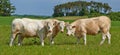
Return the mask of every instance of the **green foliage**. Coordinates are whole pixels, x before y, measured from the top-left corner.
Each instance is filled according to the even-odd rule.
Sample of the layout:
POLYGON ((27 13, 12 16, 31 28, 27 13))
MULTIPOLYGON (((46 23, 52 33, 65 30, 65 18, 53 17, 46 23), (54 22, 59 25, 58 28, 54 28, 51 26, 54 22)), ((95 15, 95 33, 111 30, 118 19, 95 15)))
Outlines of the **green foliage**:
POLYGON ((63 13, 55 13, 54 12, 53 17, 58 17, 56 16, 60 17, 64 15, 63 13))
POLYGON ((107 4, 109 3, 104 3, 92 1, 91 2, 81 1, 76 1, 74 2, 70 2, 58 5, 57 4, 54 8, 54 12, 53 16, 55 17, 64 16, 82 16, 94 13, 97 13, 100 14, 98 13, 102 14, 100 13, 106 14, 110 12, 112 8, 107 4), (62 15, 61 16, 61 14, 62 14, 62 15))
POLYGON ((112 19, 110 20, 116 21, 120 21, 120 12, 112 12, 108 14, 107 15, 112 19))
POLYGON ((10 16, 13 12, 14 14, 15 6, 12 5, 9 0, 0 0, 0 16, 10 16))
POLYGON ((92 13, 88 15, 89 19, 91 17, 95 17, 102 16, 104 14, 96 13, 92 13))
POLYGON ((14 14, 16 15, 11 15, 13 16, 23 18, 27 17, 32 18, 41 18, 46 19, 47 18, 51 18, 51 16, 44 16, 32 15, 20 15, 14 14))

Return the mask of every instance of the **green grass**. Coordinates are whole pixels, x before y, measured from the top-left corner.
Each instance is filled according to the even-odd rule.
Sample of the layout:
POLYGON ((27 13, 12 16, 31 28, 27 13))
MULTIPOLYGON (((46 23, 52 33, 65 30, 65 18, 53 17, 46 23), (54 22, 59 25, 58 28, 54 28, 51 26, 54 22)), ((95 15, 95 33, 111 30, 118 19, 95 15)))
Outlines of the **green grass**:
MULTIPOLYGON (((54 45, 50 45, 49 43, 49 39, 47 37, 45 40, 45 45, 43 48, 40 44, 39 39, 37 39, 37 43, 35 45, 32 40, 34 39, 32 38, 25 38, 23 41, 23 45, 21 46, 17 46, 17 38, 15 41, 15 45, 13 47, 9 47, 8 43, 9 43, 10 38, 10 34, 11 26, 10 28, 11 21, 16 17, 0 17, 0 55, 119 55, 120 51, 120 21, 112 21, 112 24, 110 32, 112 36, 111 39, 112 43, 110 45, 107 43, 107 39, 105 42, 102 46, 99 46, 99 44, 101 40, 101 34, 99 34, 95 36, 88 35, 87 38, 87 44, 88 45, 84 46, 82 38, 80 41, 80 44, 77 45, 76 42, 76 38, 72 36, 66 36, 66 35, 65 31, 64 33, 60 33, 56 36, 55 40, 55 44, 54 45)), ((64 20, 66 21, 70 21, 71 22, 75 19, 71 20, 73 18, 78 18, 76 17, 72 17, 69 19, 64 20)), ((70 18, 68 17, 58 17, 58 19, 63 20, 65 19, 63 18, 70 18)))

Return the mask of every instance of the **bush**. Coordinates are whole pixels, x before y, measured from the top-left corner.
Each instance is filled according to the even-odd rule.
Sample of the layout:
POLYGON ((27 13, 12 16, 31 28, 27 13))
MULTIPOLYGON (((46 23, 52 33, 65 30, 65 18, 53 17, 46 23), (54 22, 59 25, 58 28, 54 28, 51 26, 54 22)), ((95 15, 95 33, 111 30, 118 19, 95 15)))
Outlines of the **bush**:
POLYGON ((106 15, 109 17, 111 17, 109 18, 113 21, 120 21, 120 12, 112 12, 106 15))
POLYGON ((91 17, 97 17, 105 14, 96 13, 92 13, 88 15, 89 19, 91 17))

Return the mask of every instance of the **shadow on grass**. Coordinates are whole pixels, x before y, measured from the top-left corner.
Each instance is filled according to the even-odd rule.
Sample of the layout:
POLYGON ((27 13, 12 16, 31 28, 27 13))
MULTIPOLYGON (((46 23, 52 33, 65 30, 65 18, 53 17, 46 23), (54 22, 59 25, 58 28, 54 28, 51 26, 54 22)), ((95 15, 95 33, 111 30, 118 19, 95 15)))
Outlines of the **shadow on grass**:
POLYGON ((53 45, 85 45, 82 43, 77 44, 76 42, 66 42, 62 43, 56 43, 53 45))
MULTIPOLYGON (((77 44, 76 42, 61 42, 52 44, 48 43, 45 42, 44 45, 47 46, 51 46, 58 45, 56 46, 67 45, 85 45, 82 43, 77 44)), ((30 42, 32 43, 28 42, 30 43, 26 42, 28 43, 24 43, 20 46, 31 46, 36 45, 41 46, 41 43, 39 42, 30 42)), ((18 43, 16 42, 12 45, 14 46, 18 46, 18 43)), ((9 45, 9 42, 6 42, 7 45, 9 45)))

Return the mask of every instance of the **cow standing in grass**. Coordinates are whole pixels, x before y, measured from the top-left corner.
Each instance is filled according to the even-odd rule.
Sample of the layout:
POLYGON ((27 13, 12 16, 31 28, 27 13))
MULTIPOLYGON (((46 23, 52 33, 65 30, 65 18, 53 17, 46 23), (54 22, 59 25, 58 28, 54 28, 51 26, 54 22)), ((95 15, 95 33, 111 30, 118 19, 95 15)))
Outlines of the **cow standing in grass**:
MULTIPOLYGON (((61 21, 54 19, 54 20, 58 21, 55 23, 57 23, 53 29, 52 32, 52 34, 48 35, 50 39, 50 43, 53 44, 54 44, 54 39, 58 33, 59 32, 63 33, 64 32, 64 28, 66 25, 67 24, 63 21, 61 21)), ((35 37, 35 42, 33 43, 36 43, 36 39, 35 37)))
POLYGON ((18 45, 21 45, 22 44, 22 40, 26 37, 26 38, 33 37, 39 37, 41 41, 41 45, 44 46, 44 39, 45 39, 47 35, 51 35, 52 33, 52 31, 55 26, 57 21, 52 19, 42 20, 38 20, 32 19, 25 18, 21 19, 14 19, 12 23, 11 37, 10 42, 10 46, 12 46, 14 41, 17 35, 18 37, 18 45))
POLYGON ((67 30, 67 35, 71 35, 71 34, 75 36, 75 38, 76 36, 78 40, 77 41, 78 44, 80 38, 83 37, 84 39, 84 43, 86 46, 86 34, 90 35, 94 35, 98 34, 99 31, 102 32, 102 42, 101 40, 100 45, 103 44, 107 36, 108 40, 108 44, 112 43, 111 42, 110 38, 111 40, 111 34, 109 32, 111 25, 111 21, 108 17, 104 16, 99 16, 101 17, 97 17, 85 19, 81 19, 77 20, 70 24, 67 24, 67 28, 66 26, 67 30))
POLYGON ((64 32, 64 28, 66 24, 64 21, 58 21, 58 24, 54 27, 52 31, 53 31, 50 37, 50 40, 51 44, 54 44, 54 40, 53 40, 60 30, 62 34, 64 32))

